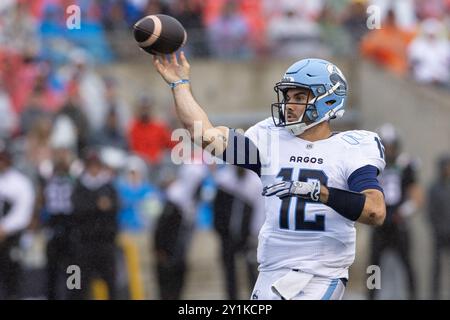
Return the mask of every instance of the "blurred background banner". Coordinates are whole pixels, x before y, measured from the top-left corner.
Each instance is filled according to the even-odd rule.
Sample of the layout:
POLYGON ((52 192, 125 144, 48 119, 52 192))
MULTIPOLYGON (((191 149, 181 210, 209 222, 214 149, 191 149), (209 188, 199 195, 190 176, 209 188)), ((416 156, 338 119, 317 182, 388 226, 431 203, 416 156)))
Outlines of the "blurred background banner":
POLYGON ((387 224, 376 230, 358 224, 357 251, 344 299, 450 299, 450 1, 446 0, 57 0, 1 0, 0 5, 0 299, 249 299, 257 275, 256 248, 259 229, 264 221, 260 183, 256 175, 228 166, 200 164, 174 165, 170 153, 178 142, 171 139, 172 131, 182 126, 177 120, 170 91, 151 65, 151 56, 139 49, 132 35, 132 25, 145 15, 162 13, 176 17, 187 30, 188 40, 183 49, 192 65, 193 91, 213 123, 244 129, 270 116, 270 105, 276 98, 273 88, 290 64, 305 57, 326 58, 341 68, 349 84, 349 101, 345 116, 332 124, 336 130, 361 129, 379 132, 390 157, 382 180, 388 207, 387 224), (81 290, 67 290, 67 268, 73 264, 82 268, 81 290), (381 290, 367 289, 368 267, 375 264, 382 268, 381 290), (253 191, 246 194, 236 191, 243 189, 253 191))

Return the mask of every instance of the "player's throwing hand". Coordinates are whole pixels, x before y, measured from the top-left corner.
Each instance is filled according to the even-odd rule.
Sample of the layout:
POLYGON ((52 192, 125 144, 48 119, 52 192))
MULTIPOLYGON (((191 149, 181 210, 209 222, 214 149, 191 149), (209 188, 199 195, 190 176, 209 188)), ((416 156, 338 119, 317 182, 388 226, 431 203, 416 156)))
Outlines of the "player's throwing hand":
POLYGON ((186 82, 189 80, 190 66, 185 56, 183 50, 180 54, 180 64, 178 61, 176 54, 174 53, 171 54, 169 60, 166 55, 153 56, 153 64, 158 72, 168 84, 177 83, 175 82, 186 80, 186 82))

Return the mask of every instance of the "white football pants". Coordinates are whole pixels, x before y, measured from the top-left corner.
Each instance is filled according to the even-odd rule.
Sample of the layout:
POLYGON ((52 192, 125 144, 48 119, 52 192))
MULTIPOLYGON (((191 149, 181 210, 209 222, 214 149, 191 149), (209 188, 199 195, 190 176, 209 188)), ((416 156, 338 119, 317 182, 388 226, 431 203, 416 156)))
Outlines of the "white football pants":
POLYGON ((255 300, 280 300, 284 299, 301 300, 339 300, 343 297, 345 289, 344 280, 338 279, 334 279, 303 274, 307 276, 304 280, 301 278, 296 279, 295 272, 288 269, 279 270, 264 272, 260 272, 250 299, 255 300), (274 284, 280 283, 279 279, 284 279, 279 291, 273 288, 274 284))

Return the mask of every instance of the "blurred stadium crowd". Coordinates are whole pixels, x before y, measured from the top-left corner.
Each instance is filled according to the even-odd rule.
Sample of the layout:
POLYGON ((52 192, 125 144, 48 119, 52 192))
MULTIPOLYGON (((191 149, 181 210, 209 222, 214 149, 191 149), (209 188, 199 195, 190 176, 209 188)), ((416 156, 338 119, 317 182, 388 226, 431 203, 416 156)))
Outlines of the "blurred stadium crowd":
MULTIPOLYGON (((88 290, 65 291, 66 265, 77 264, 88 275, 82 277, 82 287, 99 274, 109 287, 109 298, 131 298, 130 290, 120 291, 123 282, 129 287, 136 281, 125 277, 116 256, 132 266, 125 239, 119 247, 116 239, 123 234, 151 234, 153 247, 143 254, 154 256, 160 292, 151 292, 150 298, 176 299, 182 297, 182 285, 185 277, 187 245, 195 227, 214 228, 219 236, 228 298, 237 298, 235 254, 245 253, 250 283, 255 279, 256 257, 248 253, 255 252, 257 232, 262 222, 258 184, 251 175, 229 167, 172 165, 169 152, 176 144, 171 138, 171 131, 179 125, 171 118, 163 121, 154 117, 154 96, 144 95, 131 102, 119 94, 120 80, 115 75, 101 76, 95 66, 114 64, 132 58, 136 48, 130 40, 132 24, 147 14, 163 13, 175 16, 187 28, 188 40, 185 50, 192 58, 236 60, 297 58, 307 56, 361 56, 382 66, 389 72, 447 90, 450 86, 450 0, 363 1, 359 0, 320 1, 316 0, 103 0, 3 0, 0 4, 0 248, 0 298, 90 298, 88 290), (26 251, 35 239, 31 235, 39 230, 45 233, 45 273, 36 275, 26 270, 26 251), (70 13, 65 10, 74 3, 81 8, 81 29, 68 30, 66 21, 70 13), (376 4, 381 12, 381 29, 370 30, 367 26, 367 7, 376 4), (238 194, 236 185, 246 185, 254 193, 238 194), (27 281, 34 284, 41 283, 43 290, 33 293, 40 285, 25 286, 27 281), (14 202, 22 205, 14 211, 14 202)), ((442 158, 441 168, 448 197, 448 158, 442 158)), ((450 231, 443 230, 444 247, 449 245, 450 231)), ((448 199, 438 210, 450 215, 448 199)))

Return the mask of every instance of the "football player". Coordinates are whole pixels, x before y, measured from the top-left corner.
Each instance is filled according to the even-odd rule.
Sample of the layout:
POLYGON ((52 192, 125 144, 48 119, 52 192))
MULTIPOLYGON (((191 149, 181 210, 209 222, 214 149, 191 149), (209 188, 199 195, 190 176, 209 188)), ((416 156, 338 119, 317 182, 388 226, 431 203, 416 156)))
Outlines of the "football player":
MULTIPOLYGON (((408 289, 408 299, 413 300, 417 298, 416 293, 416 285, 414 268, 410 256, 411 240, 410 222, 412 217, 420 208, 424 201, 424 197, 422 189, 417 181, 418 169, 418 161, 402 151, 401 141, 398 132, 392 124, 387 123, 376 129, 385 146, 386 166, 383 172, 379 177, 380 183, 384 191, 386 207, 386 217, 385 222, 382 227, 374 229, 372 234, 371 265, 380 265, 381 259, 384 252, 389 249, 392 249, 398 253, 406 274, 408 289)), ((374 300, 377 290, 369 290, 369 298, 374 300)))
POLYGON ((190 66, 182 51, 179 63, 176 55, 154 57, 153 65, 172 89, 178 117, 191 134, 193 140, 201 139, 203 147, 229 163, 253 170, 260 176, 264 187, 266 221, 260 231, 258 249, 259 275, 251 296, 252 299, 342 299, 348 277, 348 269, 354 260, 355 252, 355 222, 378 226, 383 223, 386 211, 382 189, 376 176, 385 168, 383 145, 376 133, 358 130, 336 133, 331 130, 330 120, 342 116, 347 98, 347 83, 343 74, 333 63, 319 59, 304 59, 296 62, 287 69, 281 81, 274 86, 279 100, 272 104, 272 117, 258 123, 244 133, 222 126, 214 127, 202 107, 197 103, 192 94, 189 81, 190 66), (201 138, 194 128, 194 123, 202 123, 201 138))

